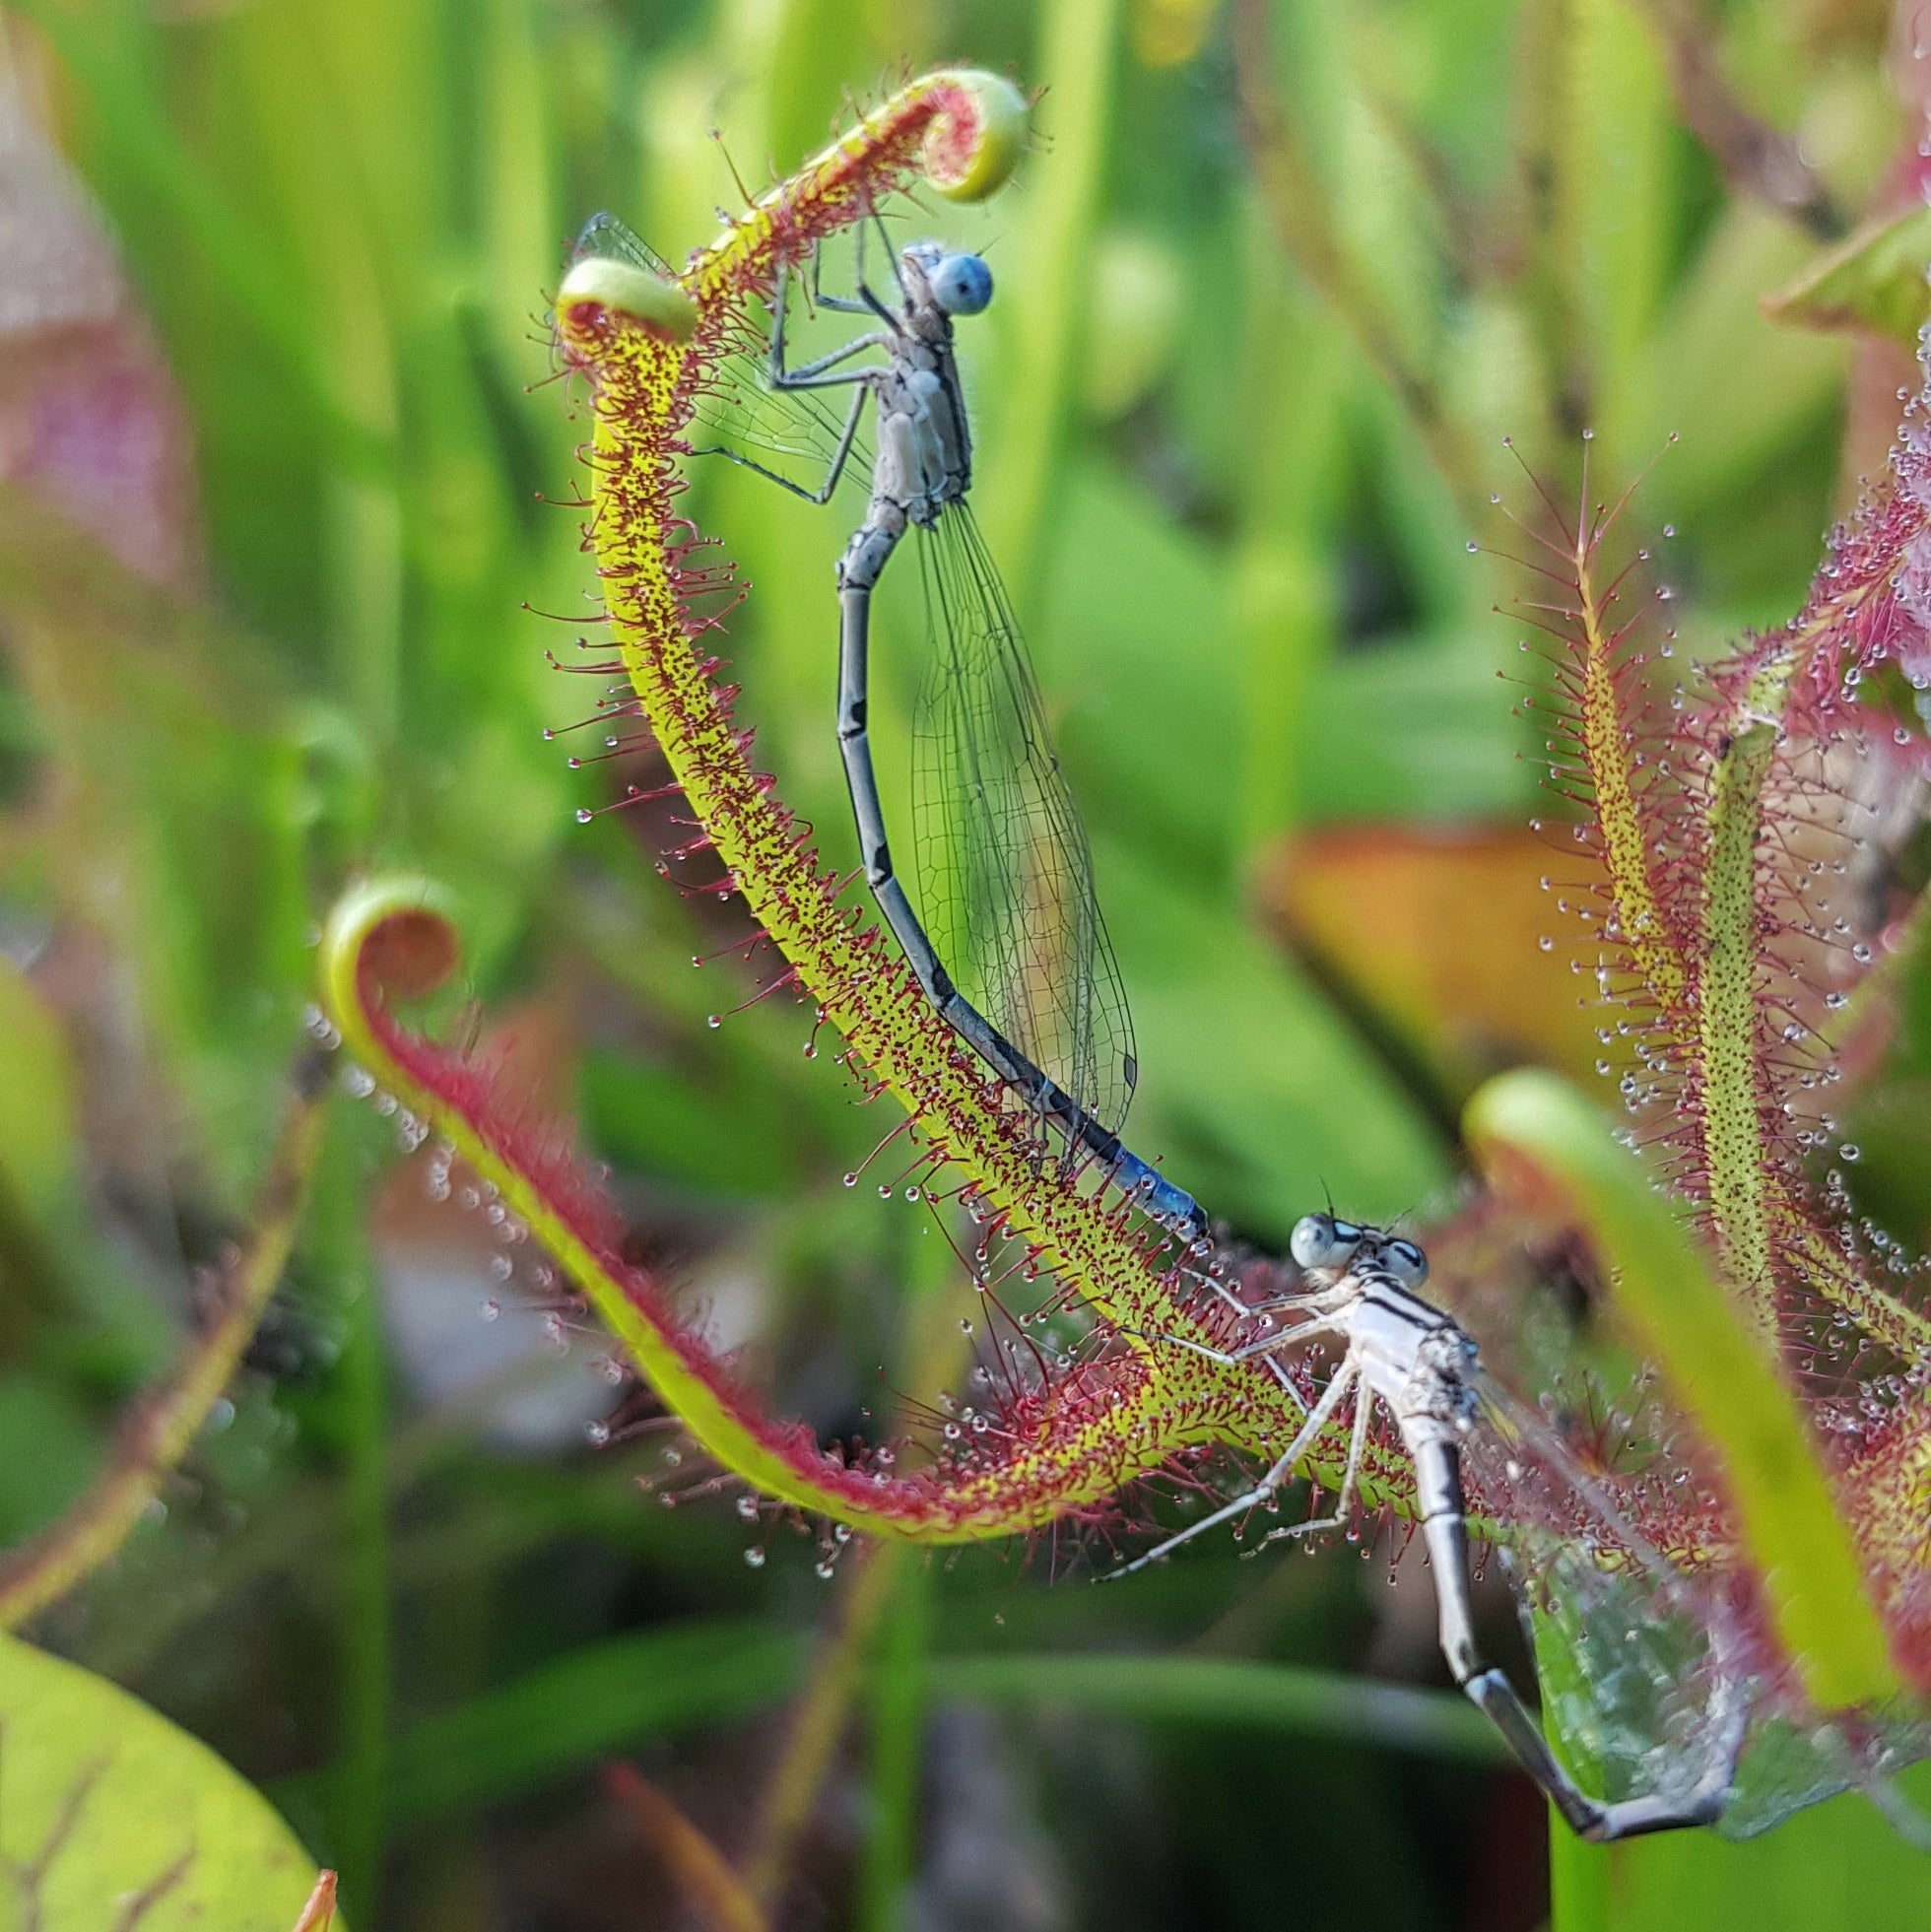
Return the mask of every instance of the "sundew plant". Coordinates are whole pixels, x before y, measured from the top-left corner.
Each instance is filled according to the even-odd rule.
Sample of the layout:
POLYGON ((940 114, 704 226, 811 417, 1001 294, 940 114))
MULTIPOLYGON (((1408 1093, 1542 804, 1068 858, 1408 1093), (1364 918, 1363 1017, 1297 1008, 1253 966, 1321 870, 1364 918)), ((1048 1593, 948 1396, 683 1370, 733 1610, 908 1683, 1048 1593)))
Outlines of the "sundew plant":
MULTIPOLYGON (((450 960, 449 926, 424 887, 377 882, 341 902, 322 943, 328 1023, 381 1087, 484 1179, 512 1236, 528 1232, 566 1273, 721 1472, 837 1530, 946 1543, 1103 1519, 1142 1479, 1189 1467, 1213 1445, 1257 1455, 1291 1438, 1313 1403, 1309 1363, 1225 1359, 1246 1332, 1241 1299, 1203 1292, 1227 1262, 1140 1214, 1104 1168, 1045 1149, 1039 1124, 949 1034, 866 907, 852 904, 756 763, 711 647, 727 588, 705 536, 679 513, 681 433, 732 352, 757 339, 745 308, 840 227, 866 221, 918 173, 941 193, 973 200, 999 185, 1025 140, 1026 101, 1008 83, 969 71, 917 82, 751 207, 675 280, 619 256, 583 256, 557 297, 560 357, 590 388, 588 544, 604 603, 576 669, 612 679, 590 719, 611 747, 660 752, 694 833, 663 853, 667 870, 714 859, 716 877, 678 875, 685 891, 741 899, 779 958, 759 995, 796 989, 844 1044, 839 1060, 869 1098, 890 1093, 908 1118, 883 1140, 911 1198, 961 1210, 986 1335, 970 1400, 942 1397, 948 1420, 915 1467, 900 1444, 833 1446, 764 1415, 621 1248, 621 1226, 587 1193, 555 1130, 517 1106, 514 1087, 398 1028, 382 989, 384 960, 400 960, 399 991, 428 990, 450 960)), ((1808 1379, 1841 1354, 1830 1323, 1848 1321, 1872 1356, 1824 1380, 1856 1420, 1836 1423, 1836 1489, 1869 1512, 1848 1522, 1878 1601, 1848 1590, 1834 1523, 1809 1510, 1801 1442, 1770 1444, 1775 1386, 1715 1335, 1673 1343, 1661 1283, 1625 1288, 1685 1378, 1736 1509, 1658 1465, 1628 1492, 1631 1514, 1651 1543, 1696 1565, 1765 1560, 1751 1586, 1770 1600, 1765 1641, 1820 1645, 1787 1660, 1821 1704, 1797 1720, 1811 1726, 1840 1703, 1879 1723, 1920 1648, 1922 1521, 1896 1498, 1917 1480, 1898 1453, 1931 1329, 1794 1162, 1829 1125, 1793 1125, 1798 1096, 1837 1081, 1827 1027, 1874 953, 1837 915, 1845 818, 1866 807, 1827 780, 1831 749, 1869 760, 1872 724, 1852 695, 1886 660, 1911 662, 1915 508, 1907 439, 1892 486, 1833 546, 1813 605, 1787 631, 1703 671, 1708 691, 1647 717, 1639 616, 1624 617, 1630 577, 1603 581, 1604 513, 1590 501, 1537 545, 1565 601, 1526 599, 1568 647, 1556 664, 1556 769, 1594 810, 1572 842, 1594 862, 1603 1006, 1633 1013, 1626 1093, 1636 1118, 1659 1114, 1660 1183, 1694 1204, 1746 1329, 1764 1332, 1808 1379)), ((1580 1221, 1600 1227, 1616 1274, 1660 1267, 1595 1193, 1606 1177, 1569 1146, 1568 1103, 1531 1083, 1502 1081, 1471 1101, 1473 1138, 1517 1190, 1581 1188, 1580 1221)), ((1376 1441, 1361 1491, 1365 1513, 1414 1511, 1400 1447, 1376 1441)), ((1505 1541, 1518 1508, 1505 1483, 1473 1501, 1505 1541)), ((1307 1467, 1316 1485, 1337 1486, 1343 1418, 1307 1467)), ((1765 1663, 1766 1712, 1780 1696, 1765 1663)))
MULTIPOLYGON (((1921 969, 1931 438, 1908 349, 1927 310, 1915 28, 1754 8, 1070 5, 872 27, 812 6, 608 19, 502 0, 475 31, 428 6, 4 16, 23 372, 5 422, 3 1043, 17 1098, 0 1106, 10 1550, 0 1698, 0 1885, 36 1923, 320 1925, 336 1867, 348 1923, 1243 1924, 1811 1924, 1931 1898, 1912 1765, 1931 1748, 1921 969), (983 250, 999 295, 959 336, 980 452, 973 500, 1033 644, 1139 1023, 1142 1091, 1125 1137, 1203 1202, 1213 1232, 1176 1233, 1001 1087, 925 999, 857 874, 832 727, 835 558, 861 495, 811 507, 704 448, 785 454, 759 373, 781 276, 806 357, 837 341, 809 311, 881 233, 983 250), (1720 1829, 1602 1851, 1551 1832, 1479 1714, 1440 1685, 1413 1465, 1385 1416, 1366 1432, 1350 1521, 1310 1554, 1268 1539, 1336 1497, 1357 1412, 1341 1408, 1280 1496, 1130 1581, 1098 1580, 1243 1488, 1295 1436, 1337 1364, 1318 1347, 1261 1352, 1296 1218, 1318 1208, 1399 1226, 1532 1424, 1465 1467, 1483 1632, 1590 1789, 1671 1787, 1736 1709, 1745 1743, 1720 1829), (161 1759, 196 1802, 154 1810, 161 1759), (611 246, 610 207, 663 251, 611 246)), ((919 618, 896 565, 881 598, 873 716, 895 825, 919 618)))

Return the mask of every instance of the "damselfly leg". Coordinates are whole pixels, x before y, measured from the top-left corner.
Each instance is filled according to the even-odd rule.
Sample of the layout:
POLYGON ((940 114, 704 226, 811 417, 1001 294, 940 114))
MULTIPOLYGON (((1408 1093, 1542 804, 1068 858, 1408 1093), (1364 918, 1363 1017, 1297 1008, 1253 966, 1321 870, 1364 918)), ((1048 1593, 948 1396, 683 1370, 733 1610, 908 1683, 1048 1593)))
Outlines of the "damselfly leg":
POLYGON ((1457 1456, 1450 1442, 1415 1445, 1415 1458, 1423 1530, 1434 1577, 1440 1647, 1458 1687, 1494 1723, 1520 1764, 1579 1837, 1600 1842, 1714 1823, 1732 1794, 1749 1719, 1748 1684, 1740 1674, 1719 1671, 1713 1696, 1704 1768, 1687 1790, 1605 1801, 1583 1792, 1550 1748, 1542 1728, 1501 1670, 1485 1660, 1475 1633, 1468 1540, 1457 1456))
POLYGON ((770 387, 781 393, 853 386, 854 395, 821 484, 810 488, 743 453, 720 444, 694 448, 692 455, 718 455, 774 483, 818 507, 831 501, 850 458, 872 389, 873 368, 832 372, 838 365, 884 342, 879 333, 868 333, 797 368, 788 370, 784 362, 784 331, 788 271, 780 269, 774 297, 766 374, 770 387))
POLYGON ((1277 1541, 1317 1534, 1346 1527, 1354 1510, 1361 1467, 1375 1401, 1373 1393, 1363 1386, 1358 1392, 1349 1451, 1333 1510, 1328 1514, 1274 1528, 1262 1540, 1261 1549, 1277 1541))
MULTIPOLYGON (((1286 1450, 1252 1489, 1130 1563, 1109 1573, 1108 1581, 1130 1575, 1165 1558, 1180 1546, 1270 1501, 1315 1442, 1358 1379, 1359 1370, 1345 1361, 1286 1450)), ((1352 1470, 1346 1486, 1352 1496, 1352 1470)), ((1357 1434, 1364 1432, 1358 1422, 1357 1434)))

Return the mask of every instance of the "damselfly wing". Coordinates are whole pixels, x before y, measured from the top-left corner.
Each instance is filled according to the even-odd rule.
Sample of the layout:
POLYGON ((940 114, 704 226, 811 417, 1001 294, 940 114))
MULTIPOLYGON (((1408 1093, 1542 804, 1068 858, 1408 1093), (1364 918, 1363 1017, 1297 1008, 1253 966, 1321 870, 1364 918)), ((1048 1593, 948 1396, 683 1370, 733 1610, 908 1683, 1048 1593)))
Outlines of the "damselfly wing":
MULTIPOLYGON (((842 412, 813 391, 773 391, 765 379, 766 335, 749 316, 733 319, 733 348, 710 365, 703 384, 694 400, 694 422, 702 432, 772 460, 799 488, 814 486, 832 459, 842 427, 842 412)), ((675 274, 669 264, 614 214, 600 211, 584 225, 571 251, 572 262, 590 257, 617 259, 668 279, 675 274)), ((851 456, 860 483, 869 470, 869 453, 862 441, 851 456)))
POLYGON ((1760 1835, 1803 1808, 1859 1788, 1914 1842, 1931 1843, 1931 1827, 1890 1782, 1893 1772, 1931 1755, 1931 1725, 1915 1712, 1823 1713, 1809 1703, 1794 1666, 1779 1654, 1738 1593, 1734 1553, 1713 1546, 1723 1518, 1713 1498, 1694 1499, 1695 1482, 1679 1468, 1652 1480, 1675 1493, 1670 1515, 1686 1546, 1667 1557, 1634 1526, 1601 1480, 1583 1469, 1542 1418, 1526 1411, 1486 1375, 1481 1378, 1482 1415, 1463 1451, 1471 1489, 1507 1505, 1501 1557, 1537 1656, 1544 1725, 1583 1782, 1612 1800, 1638 1794, 1678 1799, 1718 1767, 1718 1754, 1737 1750, 1727 1800, 1712 1829, 1731 1839, 1760 1835))
POLYGON ((1679 1802, 1734 1762, 1754 1690, 1744 1627, 1712 1576, 1673 1564, 1637 1529, 1600 1482, 1566 1451, 1546 1421, 1519 1405, 1487 1373, 1477 1373, 1478 1416, 1463 1440, 1462 1463, 1473 1505, 1495 1511, 1499 1561, 1513 1588, 1535 1650, 1544 1729, 1585 1788, 1612 1803, 1640 1796, 1679 1802))
POLYGON ((1086 830, 1054 750, 1029 651, 968 502, 949 508, 918 546, 926 593, 927 638, 914 737, 913 813, 921 911, 933 943, 966 997, 1102 1125, 1116 1133, 1125 1119, 1137 1074, 1131 1019, 1117 963, 1099 910, 1086 830))

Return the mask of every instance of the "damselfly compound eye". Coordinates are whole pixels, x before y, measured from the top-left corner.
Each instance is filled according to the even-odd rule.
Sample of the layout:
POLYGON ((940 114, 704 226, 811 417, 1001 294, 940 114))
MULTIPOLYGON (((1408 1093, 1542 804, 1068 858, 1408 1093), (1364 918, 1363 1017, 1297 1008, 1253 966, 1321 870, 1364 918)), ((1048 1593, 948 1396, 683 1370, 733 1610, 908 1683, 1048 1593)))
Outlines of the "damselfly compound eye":
POLYGON ((1385 1259, 1392 1272, 1409 1288, 1420 1288, 1429 1278, 1429 1264, 1426 1254, 1418 1245, 1406 1240, 1397 1239, 1389 1242, 1385 1250, 1385 1259))
POLYGON ((936 305, 948 315, 976 315, 987 307, 994 292, 990 269, 980 256, 961 253, 942 257, 927 270, 928 283, 936 305))
POLYGON ((1343 1267, 1351 1259, 1365 1231, 1325 1214, 1316 1213, 1303 1217, 1296 1226, 1291 1235, 1290 1250, 1295 1260, 1304 1269, 1343 1267))

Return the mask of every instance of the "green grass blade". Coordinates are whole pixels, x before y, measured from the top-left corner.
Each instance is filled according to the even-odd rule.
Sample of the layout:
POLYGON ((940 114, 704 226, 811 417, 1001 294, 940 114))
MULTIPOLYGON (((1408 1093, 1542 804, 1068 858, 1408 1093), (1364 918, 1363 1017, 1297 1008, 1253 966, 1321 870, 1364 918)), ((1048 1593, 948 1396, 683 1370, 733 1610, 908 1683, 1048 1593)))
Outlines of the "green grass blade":
POLYGON ((541 1665, 501 1689, 418 1724, 395 1741, 388 1765, 387 1811, 392 1829, 499 1801, 647 1739, 729 1719, 773 1703, 793 1690, 808 1653, 808 1638, 748 1619, 673 1625, 586 1646, 541 1665))
POLYGON ((1316 1669, 1226 1658, 1178 1656, 1029 1655, 943 1659, 935 1668, 946 1695, 1032 1706, 1060 1704, 1136 1719, 1256 1728, 1289 1735, 1365 1743, 1478 1765, 1506 1763, 1507 1753, 1498 1735, 1477 1709, 1459 1695, 1428 1691, 1316 1669))

